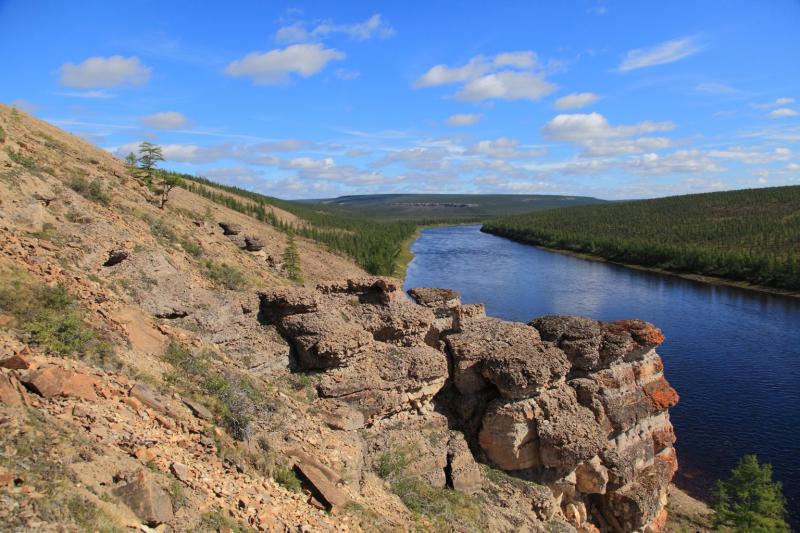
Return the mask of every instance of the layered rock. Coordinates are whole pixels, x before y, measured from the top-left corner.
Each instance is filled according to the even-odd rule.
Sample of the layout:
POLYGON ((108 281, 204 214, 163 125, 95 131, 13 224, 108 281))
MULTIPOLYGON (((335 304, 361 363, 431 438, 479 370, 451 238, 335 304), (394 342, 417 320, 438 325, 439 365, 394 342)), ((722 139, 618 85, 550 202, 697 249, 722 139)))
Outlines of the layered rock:
POLYGON ((330 426, 344 429, 378 428, 368 448, 378 450, 404 445, 419 450, 410 468, 432 485, 450 487, 468 493, 479 491, 484 481, 476 460, 501 469, 514 477, 546 485, 551 490, 550 504, 533 506, 558 514, 586 532, 598 527, 606 531, 657 531, 663 523, 667 487, 677 467, 668 409, 677 402, 677 395, 664 378, 662 363, 654 348, 664 340, 659 329, 639 320, 604 323, 583 317, 545 316, 526 324, 486 317, 483 305, 463 305, 455 291, 427 288, 408 291, 417 304, 405 299, 396 280, 372 277, 308 289, 279 289, 260 293, 260 320, 275 326, 293 348, 293 363, 298 370, 323 371, 317 389, 330 426), (390 421, 399 416, 421 429, 410 445, 408 427, 399 434, 390 421))

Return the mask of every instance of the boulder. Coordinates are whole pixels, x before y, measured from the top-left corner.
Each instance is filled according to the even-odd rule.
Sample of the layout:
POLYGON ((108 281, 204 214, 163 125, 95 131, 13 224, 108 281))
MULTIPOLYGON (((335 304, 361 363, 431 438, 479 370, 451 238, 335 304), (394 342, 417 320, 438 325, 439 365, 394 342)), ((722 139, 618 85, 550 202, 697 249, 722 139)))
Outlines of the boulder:
POLYGON ((114 266, 120 263, 129 257, 129 254, 126 250, 117 249, 109 252, 108 256, 106 260, 103 264, 103 266, 108 267, 114 266))
POLYGON ((139 519, 147 526, 154 527, 172 520, 173 516, 172 505, 168 494, 160 487, 146 470, 142 469, 137 472, 133 480, 124 485, 113 490, 114 495, 130 508, 139 519))
POLYGON ((483 480, 483 476, 480 467, 473 456, 465 439, 462 433, 452 431, 448 442, 447 463, 447 474, 449 486, 454 489, 466 494, 473 494, 481 489, 483 480))
POLYGON ((214 418, 212 413, 206 407, 199 403, 192 400, 186 399, 182 399, 183 403, 187 406, 194 416, 203 420, 210 421, 214 418))
POLYGON ((3 373, 0 373, 0 403, 12 407, 20 406, 23 404, 20 392, 14 378, 3 373))
POLYGON ((242 230, 242 226, 238 224, 227 222, 219 222, 219 225, 222 229, 224 235, 239 235, 242 230))
POLYGON ((437 288, 412 288, 407 291, 416 304, 431 308, 453 308, 460 305, 460 294, 454 290, 437 288))
POLYGON ((245 249, 252 252, 256 252, 262 250, 265 246, 264 241, 260 238, 253 236, 246 236, 244 242, 245 240, 245 249))
POLYGON ((310 487, 312 491, 312 495, 325 506, 328 511, 335 512, 343 508, 349 501, 348 496, 326 477, 316 466, 304 461, 297 461, 295 464, 295 470, 300 476, 310 487))
POLYGON ((97 400, 97 395, 94 388, 100 384, 99 378, 85 374, 78 373, 55 366, 50 366, 39 369, 28 374, 22 381, 27 388, 45 398, 50 398, 58 396, 70 396, 88 400, 97 400))
POLYGON ((4 368, 16 370, 26 370, 31 367, 31 364, 28 357, 26 354, 25 349, 10 357, 0 360, 0 368, 4 368))

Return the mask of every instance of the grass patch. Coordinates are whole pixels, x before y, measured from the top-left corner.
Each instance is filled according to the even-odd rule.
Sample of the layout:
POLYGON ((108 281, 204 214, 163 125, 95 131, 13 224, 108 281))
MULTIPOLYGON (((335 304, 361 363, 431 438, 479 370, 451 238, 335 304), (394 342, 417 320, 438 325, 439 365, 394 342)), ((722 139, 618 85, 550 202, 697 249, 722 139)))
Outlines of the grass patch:
POLYGON ((60 285, 50 286, 34 282, 17 273, 0 277, 0 310, 14 317, 18 328, 23 332, 28 342, 39 347, 48 354, 65 357, 73 356, 106 367, 117 367, 118 363, 110 343, 101 332, 93 328, 87 323, 85 311, 74 298, 60 285))
POLYGON ((240 523, 228 517, 219 509, 215 509, 202 515, 200 525, 201 531, 217 533, 219 531, 223 531, 227 528, 233 533, 254 533, 256 530, 240 523))
POLYGON ((151 233, 157 240, 164 241, 171 243, 175 243, 178 238, 173 228, 161 219, 146 214, 141 218, 148 224, 151 233))
POLYGON ((36 169, 36 161, 32 157, 28 157, 20 151, 15 151, 10 148, 7 148, 7 152, 11 160, 16 163, 28 169, 36 169))
POLYGON ((203 262, 204 273, 206 277, 216 285, 231 290, 240 290, 246 287, 246 279, 243 273, 237 269, 224 263, 216 263, 210 260, 203 262))
POLYGON ((167 380, 207 400, 220 422, 236 440, 247 440, 251 431, 251 423, 254 418, 269 417, 275 415, 278 409, 278 404, 267 399, 262 392, 247 375, 233 372, 216 370, 212 367, 213 353, 207 350, 194 354, 179 344, 172 342, 165 351, 163 358, 173 366, 174 371, 167 375, 167 380))
MULTIPOLYGON (((68 440, 69 436, 61 434, 37 411, 28 411, 29 417, 18 425, 6 422, 0 428, 5 448, 13 449, 15 453, 0 454, 0 466, 12 472, 20 472, 25 485, 44 496, 33 500, 25 494, 10 491, 3 497, 18 501, 22 509, 29 508, 34 516, 26 516, 27 513, 12 513, 4 518, 1 529, 12 531, 32 530, 28 521, 32 518, 62 529, 108 533, 123 532, 107 514, 94 503, 77 494, 64 463, 62 454, 65 446, 86 446, 82 441, 68 440)), ((50 530, 39 524, 38 528, 50 530)))
POLYGON ((56 228, 53 224, 49 223, 44 223, 41 230, 34 232, 30 234, 31 236, 42 240, 53 241, 57 237, 58 233, 56 228))
POLYGON ((447 488, 432 487, 424 481, 408 473, 407 468, 420 453, 419 448, 414 444, 406 444, 396 449, 385 452, 378 459, 375 465, 375 471, 380 477, 389 481, 392 492, 396 494, 416 518, 423 529, 439 532, 472 531, 485 531, 486 525, 482 510, 481 499, 447 488))
POLYGON ((179 244, 183 250, 193 257, 197 259, 203 255, 203 249, 201 245, 196 242, 185 237, 181 237, 178 241, 179 244))
POLYGON ((106 206, 110 203, 110 198, 104 190, 100 180, 96 179, 90 181, 84 177, 79 175, 74 175, 68 182, 67 184, 71 189, 90 201, 106 206))

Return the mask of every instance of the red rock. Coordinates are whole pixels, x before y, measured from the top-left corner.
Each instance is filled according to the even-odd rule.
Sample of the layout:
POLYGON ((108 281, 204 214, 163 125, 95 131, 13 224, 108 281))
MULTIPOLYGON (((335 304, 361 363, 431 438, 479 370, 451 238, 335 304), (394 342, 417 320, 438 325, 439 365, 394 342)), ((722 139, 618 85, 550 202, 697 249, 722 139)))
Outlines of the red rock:
POLYGON ((133 511, 136 516, 145 524, 152 527, 172 520, 174 515, 171 502, 167 493, 157 484, 146 470, 143 469, 137 472, 134 480, 113 490, 114 494, 133 511))
POLYGON ((142 447, 135 450, 134 454, 136 458, 145 463, 152 461, 156 458, 156 453, 151 449, 146 448, 142 447))
POLYGON ((295 469, 300 475, 304 479, 311 485, 314 498, 322 502, 327 510, 332 511, 344 507, 349 501, 345 493, 338 488, 318 469, 305 462, 296 462, 295 469))
POLYGON ((0 374, 0 403, 14 407, 22 405, 22 399, 19 392, 13 382, 13 378, 4 374, 0 374))
POLYGON ((99 384, 98 378, 89 375, 77 373, 54 366, 50 366, 32 372, 21 381, 29 389, 45 398, 50 398, 58 396, 70 396, 90 400, 97 400, 95 386, 99 384))
POLYGON ((653 403, 656 409, 661 410, 667 409, 677 404, 679 397, 677 393, 662 376, 661 377, 642 386, 644 392, 653 403))
POLYGON ((28 355, 23 354, 24 348, 23 350, 12 356, 2 360, 0 360, 0 367, 11 369, 21 370, 25 370, 31 367, 31 364, 28 360, 28 355))

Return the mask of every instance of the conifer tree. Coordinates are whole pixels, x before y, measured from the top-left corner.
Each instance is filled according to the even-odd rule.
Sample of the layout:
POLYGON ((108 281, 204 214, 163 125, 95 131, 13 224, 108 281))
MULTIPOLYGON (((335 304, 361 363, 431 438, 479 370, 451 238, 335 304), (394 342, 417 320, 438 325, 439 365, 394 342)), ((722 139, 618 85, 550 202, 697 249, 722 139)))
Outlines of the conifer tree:
POLYGON ((714 509, 716 513, 714 519, 716 525, 727 527, 738 533, 768 533, 791 532, 785 518, 785 503, 780 482, 772 481, 772 469, 770 464, 759 464, 756 455, 746 455, 739 462, 727 480, 719 480, 714 490, 714 509))

